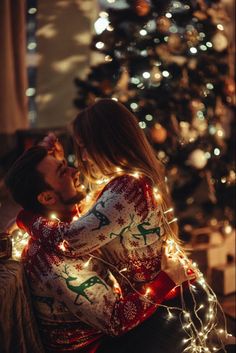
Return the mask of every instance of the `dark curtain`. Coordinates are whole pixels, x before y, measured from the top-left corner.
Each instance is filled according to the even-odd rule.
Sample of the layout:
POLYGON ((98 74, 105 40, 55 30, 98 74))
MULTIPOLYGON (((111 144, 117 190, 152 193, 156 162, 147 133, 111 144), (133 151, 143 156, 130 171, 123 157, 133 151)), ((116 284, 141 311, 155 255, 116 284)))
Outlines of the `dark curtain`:
POLYGON ((14 141, 14 133, 19 129, 24 129, 28 127, 27 108, 27 98, 25 94, 27 86, 26 57, 26 28, 25 21, 26 15, 25 11, 26 7, 25 0, 1 0, 0 3, 0 141, 0 158, 7 153, 9 148, 13 147, 14 141))

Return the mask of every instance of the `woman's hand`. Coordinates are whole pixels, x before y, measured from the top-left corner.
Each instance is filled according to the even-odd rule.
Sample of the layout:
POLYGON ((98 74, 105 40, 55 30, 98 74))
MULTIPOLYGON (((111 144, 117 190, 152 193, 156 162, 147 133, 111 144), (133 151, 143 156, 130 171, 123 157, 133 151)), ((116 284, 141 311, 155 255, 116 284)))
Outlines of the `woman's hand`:
POLYGON ((164 250, 163 252, 161 264, 161 268, 171 279, 177 286, 182 284, 183 282, 195 279, 197 278, 197 274, 196 274, 194 269, 190 266, 192 264, 190 263, 187 265, 183 262, 181 258, 175 255, 173 257, 168 251, 168 247, 164 245, 164 250))
POLYGON ((55 158, 59 160, 63 160, 65 158, 64 154, 64 150, 62 145, 54 133, 50 132, 40 143, 41 146, 45 147, 48 151, 49 154, 54 156, 55 158))

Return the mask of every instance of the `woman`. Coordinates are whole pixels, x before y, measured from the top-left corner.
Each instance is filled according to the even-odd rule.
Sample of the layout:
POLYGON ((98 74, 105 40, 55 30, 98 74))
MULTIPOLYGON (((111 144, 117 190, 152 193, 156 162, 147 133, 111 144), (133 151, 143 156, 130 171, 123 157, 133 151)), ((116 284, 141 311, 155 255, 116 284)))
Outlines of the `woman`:
MULTIPOLYGON (((118 280, 120 286, 119 290, 124 295, 131 290, 139 291, 142 285, 154 279, 161 270, 161 253, 164 247, 170 256, 182 262, 191 273, 191 265, 179 243, 177 229, 168 194, 162 165, 158 161, 142 130, 139 128, 137 120, 124 106, 114 100, 106 99, 101 99, 93 105, 81 112, 73 122, 73 129, 79 169, 85 177, 88 185, 96 186, 97 196, 95 202, 85 215, 69 225, 58 221, 48 223, 48 227, 54 235, 63 233, 68 245, 73 249, 73 255, 82 256, 86 254, 105 263, 111 269, 118 280)), ((197 284, 195 289, 191 287, 189 282, 184 286, 174 288, 166 297, 162 305, 165 311, 155 314, 158 318, 158 325, 163 322, 164 332, 168 332, 166 315, 170 317, 175 316, 174 333, 178 326, 181 330, 174 339, 174 352, 192 351, 201 352, 210 348, 209 337, 215 329, 215 315, 216 299, 214 294, 208 288, 202 277, 202 288, 197 284), (197 291, 198 297, 205 295, 206 300, 211 299, 209 306, 211 317, 206 316, 200 311, 202 303, 196 302, 193 290, 197 291)), ((162 341, 161 352, 173 352, 173 347, 168 338, 162 341)), ((142 352, 144 348, 138 345, 132 350, 135 339, 132 335, 126 339, 132 342, 128 351, 142 352)), ((223 345, 218 342, 214 349, 218 350, 223 345)), ((155 333, 155 329, 151 336, 147 335, 149 342, 155 333)), ((125 351, 124 346, 118 349, 119 353, 125 351)), ((150 332, 148 324, 146 331, 150 332)), ((152 345, 154 353, 156 348, 152 345)))

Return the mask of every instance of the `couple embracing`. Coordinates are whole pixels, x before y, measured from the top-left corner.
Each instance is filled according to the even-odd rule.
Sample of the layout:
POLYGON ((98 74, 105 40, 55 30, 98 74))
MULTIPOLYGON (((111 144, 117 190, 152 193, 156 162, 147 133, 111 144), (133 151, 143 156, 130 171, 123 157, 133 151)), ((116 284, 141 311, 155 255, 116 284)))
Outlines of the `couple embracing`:
POLYGON ((16 161, 6 176, 6 183, 14 198, 23 208, 17 219, 18 226, 29 234, 29 241, 22 254, 22 259, 30 286, 43 344, 47 353, 165 353, 225 351, 222 337, 217 334, 217 300, 202 276, 187 257, 178 238, 178 232, 166 185, 163 167, 156 157, 136 119, 122 104, 110 99, 101 99, 78 115, 72 125, 79 174, 74 168, 69 168, 65 160, 62 147, 53 135, 46 137, 41 145, 30 148, 16 161), (84 195, 90 190, 89 197, 84 195))

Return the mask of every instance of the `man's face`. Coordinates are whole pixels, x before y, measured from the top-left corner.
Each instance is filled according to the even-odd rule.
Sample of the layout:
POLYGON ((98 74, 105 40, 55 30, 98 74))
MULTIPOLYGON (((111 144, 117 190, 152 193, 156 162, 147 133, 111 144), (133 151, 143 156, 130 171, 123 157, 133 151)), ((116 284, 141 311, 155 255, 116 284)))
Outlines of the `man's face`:
POLYGON ((75 187, 74 181, 74 177, 76 172, 76 170, 67 166, 67 163, 63 160, 57 160, 54 156, 48 155, 38 164, 37 169, 43 176, 46 183, 52 187, 52 192, 54 192, 58 199, 58 201, 64 205, 69 205, 79 201, 78 198, 78 193, 75 187))

